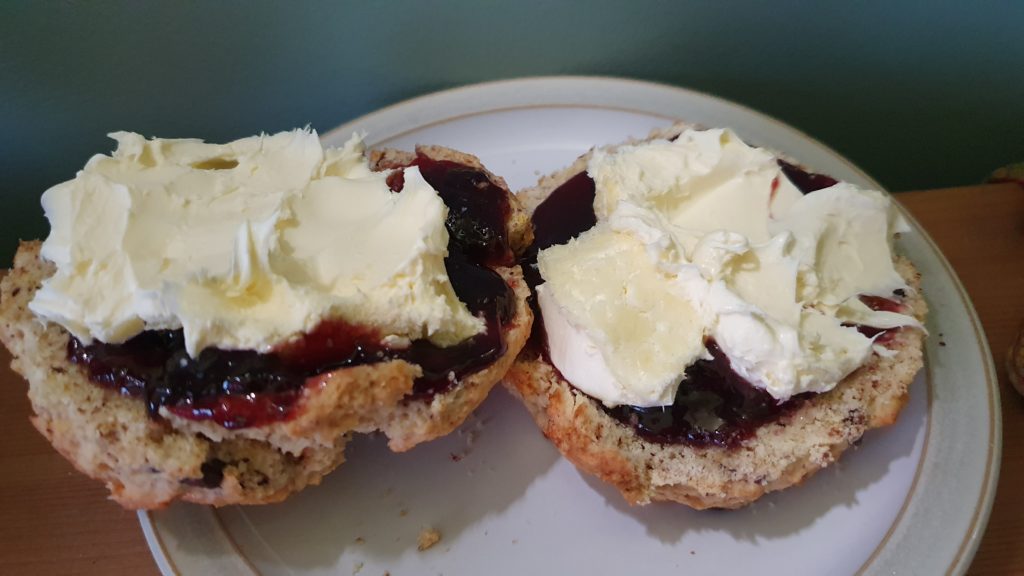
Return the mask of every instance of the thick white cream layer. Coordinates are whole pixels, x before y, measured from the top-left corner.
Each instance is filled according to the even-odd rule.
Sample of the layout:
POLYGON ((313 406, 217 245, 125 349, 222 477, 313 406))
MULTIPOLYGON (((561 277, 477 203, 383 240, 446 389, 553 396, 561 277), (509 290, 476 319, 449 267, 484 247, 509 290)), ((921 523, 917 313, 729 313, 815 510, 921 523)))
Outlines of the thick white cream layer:
POLYGON ((56 264, 58 272, 44 283, 29 306, 38 317, 58 323, 84 341, 122 342, 145 329, 183 328, 190 355, 208 347, 266 350, 333 317, 378 327, 386 337, 427 338, 440 345, 452 344, 481 331, 484 325, 456 298, 444 266, 448 237, 444 222, 448 209, 415 167, 404 169, 404 189, 399 195, 388 190, 386 174, 371 172, 357 135, 339 149, 323 149, 314 131, 299 130, 216 145, 196 140, 147 140, 135 133, 112 133, 119 146, 112 155, 95 155, 74 179, 49 189, 41 200, 52 230, 42 247, 42 256, 56 264))
POLYGON ((703 352, 699 315, 680 286, 664 281, 664 274, 646 257, 644 246, 633 237, 613 231, 605 224, 598 225, 567 244, 543 251, 539 257, 539 264, 546 283, 537 289, 552 358, 571 382, 586 382, 587 390, 608 403, 648 406, 671 403, 679 374, 703 352))
POLYGON ((548 334, 552 361, 574 385, 609 405, 626 404, 645 406, 670 404, 688 366, 704 353, 703 340, 712 337, 729 358, 734 371, 781 401, 801 392, 825 392, 871 357, 874 342, 843 322, 881 327, 920 326, 912 316, 872 310, 859 301, 859 295, 891 296, 894 290, 908 288, 893 267, 891 245, 895 233, 908 229, 886 195, 842 183, 804 196, 788 181, 772 154, 746 145, 728 130, 690 131, 671 141, 657 141, 593 154, 587 170, 596 183, 595 211, 599 224, 573 242, 541 251, 538 262, 545 281, 540 298, 548 334), (647 293, 671 294, 685 302, 669 312, 660 302, 645 310, 629 300, 639 270, 647 293), (644 316, 658 317, 657 328, 649 331, 644 316), (620 256, 604 260, 591 246, 602 246, 600 253, 620 256), (622 344, 635 338, 639 345, 622 344))

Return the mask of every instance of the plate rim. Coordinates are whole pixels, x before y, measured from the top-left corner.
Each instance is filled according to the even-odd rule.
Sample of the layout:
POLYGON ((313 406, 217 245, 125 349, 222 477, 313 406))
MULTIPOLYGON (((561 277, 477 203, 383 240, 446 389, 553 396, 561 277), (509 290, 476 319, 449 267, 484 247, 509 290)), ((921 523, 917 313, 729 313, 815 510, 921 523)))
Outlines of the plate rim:
MULTIPOLYGON (((718 96, 689 88, 628 78, 593 76, 556 75, 504 79, 460 86, 417 96, 379 108, 321 134, 322 141, 337 140, 364 126, 385 123, 389 118, 407 116, 425 107, 434 112, 435 119, 410 123, 407 118, 399 123, 407 128, 387 135, 382 141, 390 140, 411 132, 472 116, 511 110, 535 108, 581 108, 608 109, 679 120, 678 116, 655 110, 614 105, 588 104, 586 97, 555 103, 514 104, 515 99, 529 99, 531 89, 535 92, 570 86, 581 87, 598 85, 623 90, 657 91, 666 94, 674 94, 681 99, 698 99, 744 113, 815 146, 831 160, 841 162, 848 171, 880 190, 886 190, 865 171, 821 141, 770 115, 718 96), (473 101, 488 102, 479 95, 508 89, 516 96, 504 98, 505 105, 479 104, 456 114, 437 113, 437 105, 450 106, 473 101)), ((977 550, 991 512, 1000 470, 1002 449, 1002 423, 998 382, 995 365, 984 330, 970 297, 952 266, 927 232, 897 200, 897 207, 936 258, 941 268, 949 278, 974 333, 986 388, 989 414, 988 451, 984 476, 968 527, 946 574, 965 574, 977 550)), ((900 526, 921 476, 932 430, 933 390, 930 362, 926 361, 927 419, 924 442, 912 482, 904 502, 885 535, 856 573, 863 574, 887 546, 894 531, 900 526)), ((139 511, 138 516, 145 538, 156 563, 163 574, 179 574, 160 534, 160 527, 150 511, 139 511)), ((243 555, 240 573, 258 573, 243 555)), ((213 512, 214 522, 223 529, 218 516, 213 512)), ((242 553, 233 544, 234 553, 242 553)))
MULTIPOLYGON (((990 414, 988 430, 989 438, 986 469, 979 496, 969 527, 964 535, 953 562, 947 570, 946 575, 958 575, 966 574, 976 553, 988 523, 995 497, 1001 467, 1002 451, 1002 424, 1001 397, 994 358, 983 326, 966 289, 954 269, 937 244, 911 213, 897 200, 897 205, 901 213, 929 247, 952 281, 953 286, 964 305, 967 316, 975 332, 984 371, 984 379, 988 393, 988 407, 990 414)), ((933 367, 927 362, 925 368, 930 374, 933 367)), ((899 515, 890 530, 894 529, 899 520, 899 515)))
MULTIPOLYGON (((535 108, 579 107, 600 108, 655 115, 671 121, 680 118, 660 110, 658 106, 639 108, 635 106, 597 105, 590 101, 601 94, 589 95, 585 98, 567 98, 561 93, 562 103, 524 104, 520 101, 531 95, 527 92, 552 88, 558 85, 578 85, 581 89, 587 84, 599 85, 603 88, 611 87, 662 92, 680 97, 693 98, 715 103, 746 114, 811 143, 877 189, 888 192, 876 179, 830 146, 800 129, 769 114, 735 101, 693 88, 623 76, 555 74, 506 78, 455 86, 415 96, 386 105, 352 119, 321 134, 322 141, 338 140, 343 135, 351 135, 360 126, 373 123, 396 114, 432 104, 442 104, 463 96, 473 96, 475 100, 482 93, 514 103, 506 106, 478 105, 460 113, 459 118, 513 109, 535 108), (516 88, 514 98, 498 92, 506 88, 516 88)), ((418 123, 413 127, 388 135, 387 139, 397 138, 405 133, 420 130, 433 125, 454 120, 455 116, 446 116, 433 121, 418 123)))

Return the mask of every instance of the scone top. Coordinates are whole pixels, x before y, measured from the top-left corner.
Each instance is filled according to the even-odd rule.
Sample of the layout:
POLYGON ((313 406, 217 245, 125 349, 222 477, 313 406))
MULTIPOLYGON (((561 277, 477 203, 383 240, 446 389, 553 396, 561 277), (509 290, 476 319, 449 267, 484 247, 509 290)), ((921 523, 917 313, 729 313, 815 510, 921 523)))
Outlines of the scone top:
POLYGON ((688 366, 709 355, 705 344, 712 340, 728 356, 733 371, 781 401, 804 392, 826 392, 882 348, 857 327, 889 328, 920 325, 912 316, 866 306, 861 297, 889 297, 907 287, 893 267, 892 239, 907 228, 887 195, 837 182, 805 195, 786 175, 786 166, 768 151, 748 146, 728 130, 685 131, 672 141, 660 140, 593 153, 586 170, 594 182, 596 225, 570 242, 541 250, 537 259, 544 282, 536 291, 547 331, 550 358, 569 382, 608 405, 657 406, 671 404, 688 366))
POLYGON ((192 357, 206 347, 265 351, 334 317, 378 328, 382 334, 407 341, 424 338, 444 347, 483 331, 485 325, 456 297, 444 265, 449 239, 445 224, 448 208, 415 166, 404 169, 402 193, 389 190, 387 172, 371 172, 359 136, 353 136, 342 148, 323 148, 315 132, 308 129, 247 138, 220 145, 194 140, 147 140, 136 134, 120 132, 110 135, 119 143, 115 153, 94 156, 76 177, 47 191, 42 202, 52 228, 41 255, 57 265, 57 273, 45 282, 30 305, 34 314, 61 325, 82 341, 122 342, 146 330, 183 328, 186 346, 192 357))

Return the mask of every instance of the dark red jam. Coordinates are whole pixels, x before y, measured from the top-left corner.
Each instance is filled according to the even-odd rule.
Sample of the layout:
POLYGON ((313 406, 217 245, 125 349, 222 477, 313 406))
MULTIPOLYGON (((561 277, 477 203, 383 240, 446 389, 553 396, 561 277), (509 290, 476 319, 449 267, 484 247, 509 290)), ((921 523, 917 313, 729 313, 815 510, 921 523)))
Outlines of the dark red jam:
MULTIPOLYGON (((860 299, 863 303, 873 310, 900 313, 906 312, 902 304, 895 300, 877 296, 861 295, 860 299)), ((863 335, 869 338, 874 338, 876 343, 883 344, 887 342, 892 338, 894 331, 893 329, 875 327, 862 325, 844 324, 845 325, 854 327, 863 335)), ((906 295, 903 290, 897 290, 893 294, 898 297, 902 297, 906 295)))
POLYGON ((535 210, 531 218, 534 229, 534 243, 524 252, 521 262, 524 278, 531 290, 529 302, 534 314, 534 322, 528 346, 535 349, 543 346, 544 331, 542 318, 534 294, 535 288, 543 282, 537 264, 537 258, 539 251, 555 245, 563 244, 593 227, 597 223, 593 207, 596 194, 595 183, 586 172, 581 172, 568 180, 556 189, 535 210))
POLYGON ((903 307, 901 303, 892 299, 883 297, 866 295, 861 295, 860 300, 871 309, 875 311, 882 311, 898 313, 903 313, 903 307))
MULTIPOLYGON (((369 328, 338 321, 324 322, 311 332, 269 353, 205 349, 194 359, 185 352, 183 331, 146 331, 122 344, 83 344, 73 336, 68 342, 69 361, 84 366, 94 382, 144 399, 150 414, 156 418, 162 406, 182 417, 198 420, 213 420, 225 428, 236 429, 287 419, 308 378, 339 368, 400 358, 420 366, 423 372, 405 401, 427 400, 452 388, 460 379, 489 365, 507 350, 502 328, 514 315, 515 298, 509 286, 491 266, 508 265, 513 259, 505 225, 511 208, 505 191, 492 183, 484 172, 452 162, 437 162, 419 155, 414 162, 448 207, 449 254, 444 262, 455 293, 472 314, 485 319, 486 331, 450 347, 440 347, 421 339, 401 348, 384 346, 380 334, 369 328)), ((393 189, 401 191, 401 178, 388 180, 393 189)))
MULTIPOLYGON (((811 394, 798 395, 781 404, 767 392, 754 386, 733 370, 727 357, 712 340, 705 343, 713 359, 698 361, 689 368, 672 404, 664 407, 646 408, 631 406, 604 408, 608 414, 634 429, 638 435, 652 442, 665 443, 683 443, 688 445, 734 447, 750 436, 761 426, 777 420, 801 405, 811 394)), ((550 246, 564 243, 594 226, 596 222, 593 206, 595 195, 595 183, 585 172, 581 172, 553 191, 545 201, 538 206, 533 216, 535 243, 524 255, 522 262, 525 277, 532 289, 543 282, 536 264, 537 252, 550 246)), ((807 194, 837 184, 836 180, 825 175, 809 173, 795 165, 778 160, 783 173, 802 193, 807 194)), ((543 323, 535 319, 530 345, 538 353, 547 354, 543 323)), ((890 309, 890 305, 898 307, 899 303, 883 298, 866 297, 865 302, 874 309, 890 309)), ((886 330, 857 325, 858 330, 871 337, 886 330)))
POLYGON ((735 446, 753 434, 758 427, 776 420, 800 405, 807 395, 799 395, 781 404, 767 392, 752 385, 732 369, 729 360, 713 340, 705 343, 712 359, 698 361, 688 368, 672 405, 648 408, 625 406, 604 409, 614 418, 633 427, 642 438, 656 443, 683 443, 696 446, 735 446))
POLYGON ((449 161, 438 161, 419 155, 413 164, 418 167, 425 180, 437 191, 449 210, 446 224, 450 237, 450 245, 455 244, 468 259, 478 265, 511 265, 515 258, 510 246, 506 225, 511 209, 508 193, 490 180, 485 172, 449 161))
POLYGON ((780 159, 777 161, 783 173, 804 195, 821 189, 831 187, 839 182, 830 176, 808 172, 798 166, 780 159))

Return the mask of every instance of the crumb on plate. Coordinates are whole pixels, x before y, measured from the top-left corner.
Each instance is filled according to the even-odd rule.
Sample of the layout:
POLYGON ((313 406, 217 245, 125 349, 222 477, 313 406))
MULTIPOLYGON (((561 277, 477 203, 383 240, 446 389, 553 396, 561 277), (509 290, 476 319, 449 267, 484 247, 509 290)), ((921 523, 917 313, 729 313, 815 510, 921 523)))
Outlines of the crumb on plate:
POLYGON ((432 547, 440 541, 442 537, 441 532, 434 528, 425 528, 419 533, 418 540, 418 550, 423 551, 432 547))

